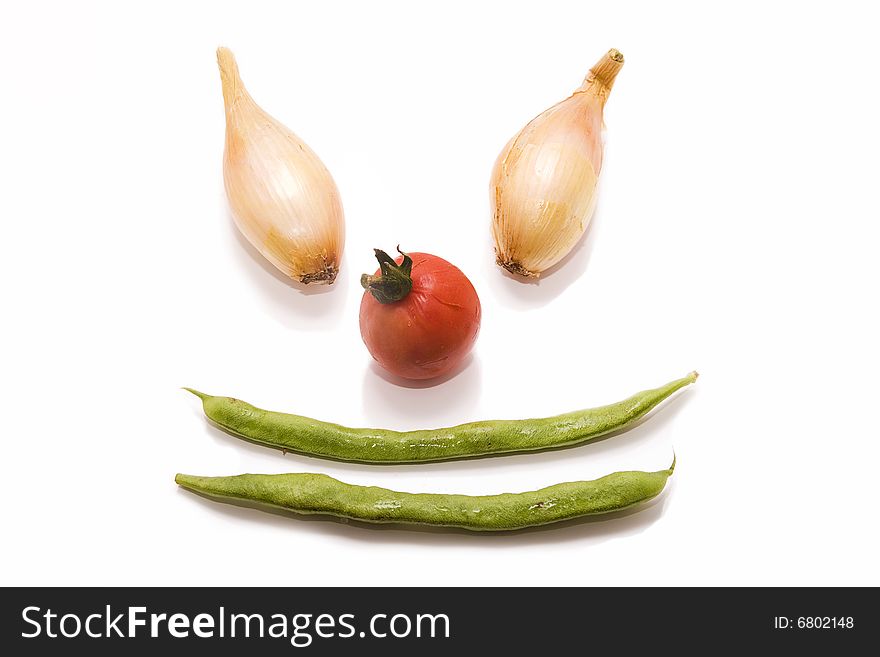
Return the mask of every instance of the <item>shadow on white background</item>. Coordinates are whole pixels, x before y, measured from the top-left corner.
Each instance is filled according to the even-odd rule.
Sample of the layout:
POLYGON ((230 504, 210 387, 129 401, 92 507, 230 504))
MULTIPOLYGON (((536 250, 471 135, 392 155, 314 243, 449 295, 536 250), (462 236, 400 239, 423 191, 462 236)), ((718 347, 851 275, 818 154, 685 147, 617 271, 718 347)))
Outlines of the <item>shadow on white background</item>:
POLYGON ((236 227, 231 214, 227 210, 228 226, 240 248, 230 249, 239 267, 251 281, 255 289, 270 302, 272 314, 288 328, 307 330, 321 330, 333 325, 341 318, 347 295, 349 274, 344 255, 340 264, 340 272, 333 285, 319 284, 305 285, 286 276, 276 268, 252 246, 236 227))
MULTIPOLYGON (((524 310, 543 307, 560 295, 574 282, 584 275, 588 267, 596 239, 597 225, 601 217, 599 199, 594 215, 585 232, 570 253, 565 256, 561 261, 546 271, 538 279, 530 279, 514 275, 497 265, 493 258, 487 261, 492 264, 487 278, 494 294, 506 304, 518 310, 524 310)), ((601 188, 598 193, 601 197, 601 188)))
POLYGON ((425 381, 409 381, 390 374, 373 361, 365 368, 362 400, 364 416, 376 426, 401 430, 408 430, 420 428, 435 428, 449 424, 450 412, 456 417, 466 416, 477 407, 482 389, 482 370, 479 358, 471 352, 454 371, 442 377, 425 381))

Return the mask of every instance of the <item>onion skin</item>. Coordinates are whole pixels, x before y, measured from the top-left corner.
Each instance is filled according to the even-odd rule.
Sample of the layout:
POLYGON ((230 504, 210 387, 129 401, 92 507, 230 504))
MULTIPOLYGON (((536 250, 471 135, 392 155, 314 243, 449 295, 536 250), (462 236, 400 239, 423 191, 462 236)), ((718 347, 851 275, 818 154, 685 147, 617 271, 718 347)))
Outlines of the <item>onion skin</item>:
POLYGON ((596 192, 603 154, 603 110, 616 76, 623 64, 623 55, 612 49, 593 67, 582 85, 569 97, 537 116, 507 143, 495 162, 490 183, 490 198, 493 209, 492 229, 497 263, 511 273, 528 278, 537 278, 568 255, 586 231, 596 205, 596 192))
POLYGON ((233 54, 226 47, 217 50, 226 114, 226 134, 223 167, 225 189, 236 226, 250 243, 283 274, 301 283, 333 283, 337 275, 344 244, 344 218, 340 195, 330 173, 315 153, 295 134, 269 115, 254 102, 242 83, 233 54))

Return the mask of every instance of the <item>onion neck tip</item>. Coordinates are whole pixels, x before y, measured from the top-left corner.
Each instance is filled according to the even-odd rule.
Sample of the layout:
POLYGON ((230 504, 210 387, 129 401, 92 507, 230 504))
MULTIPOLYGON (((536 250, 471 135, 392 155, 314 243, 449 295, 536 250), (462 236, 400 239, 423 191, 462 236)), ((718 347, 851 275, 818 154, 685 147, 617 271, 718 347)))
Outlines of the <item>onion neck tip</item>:
POLYGON ((217 49, 216 54, 217 61, 221 76, 222 88, 225 106, 228 110, 238 97, 244 94, 244 88, 240 76, 235 56, 229 48, 221 46, 217 49))
POLYGON ((624 62, 624 55, 618 50, 612 48, 591 68, 582 86, 582 91, 592 86, 597 85, 606 94, 611 91, 616 77, 623 66, 624 62))

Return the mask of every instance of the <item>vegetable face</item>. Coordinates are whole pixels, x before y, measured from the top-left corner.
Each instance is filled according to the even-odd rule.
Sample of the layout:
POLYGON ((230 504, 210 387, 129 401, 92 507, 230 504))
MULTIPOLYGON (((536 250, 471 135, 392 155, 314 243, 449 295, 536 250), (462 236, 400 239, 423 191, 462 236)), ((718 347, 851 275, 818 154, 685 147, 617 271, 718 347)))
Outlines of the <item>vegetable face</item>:
POLYGON ((226 192, 236 225, 249 242, 282 273, 302 283, 332 283, 336 278, 344 244, 344 220, 340 196, 330 173, 315 153, 296 135, 261 109, 247 92, 241 80, 233 54, 225 47, 216 52, 221 75, 226 116, 226 137, 223 168, 226 192))
POLYGON ((201 398, 206 416, 229 433, 269 447, 337 460, 382 464, 427 462, 548 449, 584 444, 614 431, 629 427, 676 391, 694 382, 698 375, 694 373, 655 389, 643 391, 615 404, 541 419, 515 421, 507 420, 474 422, 450 428, 402 432, 380 429, 349 428, 300 416, 267 411, 230 397, 216 397, 188 389, 201 398))
POLYGON ((454 369, 472 348, 480 329, 481 307, 476 291, 466 276, 455 266, 439 257, 424 253, 402 254, 396 261, 383 251, 376 249, 375 253, 381 267, 373 276, 363 275, 360 283, 365 289, 360 308, 360 332, 369 352, 382 367, 393 374, 408 379, 429 379, 443 375, 454 369))
POLYGON ((202 477, 178 474, 174 480, 184 488, 225 502, 246 501, 263 507, 284 509, 302 514, 324 514, 372 523, 394 523, 454 527, 477 531, 498 531, 513 530, 587 516, 599 515, 628 508, 655 497, 662 491, 675 466, 674 460, 670 468, 655 472, 629 471, 613 473, 596 480, 563 483, 528 492, 478 496, 396 492, 388 489, 347 484, 322 474, 287 474, 271 475, 249 474, 225 477, 202 477))
POLYGON ((612 49, 590 71, 583 84, 567 99, 553 106, 528 123, 503 149, 494 166, 490 186, 490 196, 493 209, 493 232, 497 263, 511 273, 526 277, 536 277, 562 260, 580 240, 590 221, 596 203, 596 188, 603 158, 603 109, 615 79, 623 64, 623 54, 612 49))

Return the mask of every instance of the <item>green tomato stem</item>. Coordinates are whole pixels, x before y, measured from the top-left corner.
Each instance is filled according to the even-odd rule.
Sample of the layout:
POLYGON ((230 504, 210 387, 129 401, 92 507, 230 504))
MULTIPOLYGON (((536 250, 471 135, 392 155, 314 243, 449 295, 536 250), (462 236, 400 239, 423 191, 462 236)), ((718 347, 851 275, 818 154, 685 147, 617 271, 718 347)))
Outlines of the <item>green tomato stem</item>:
POLYGON ((383 304, 389 304, 402 300, 410 293, 413 284, 411 274, 413 262, 409 255, 401 252, 398 245, 397 250, 404 257, 402 262, 399 266, 387 253, 379 249, 373 249, 380 266, 380 275, 363 274, 361 278, 361 285, 374 296, 376 300, 383 304))

